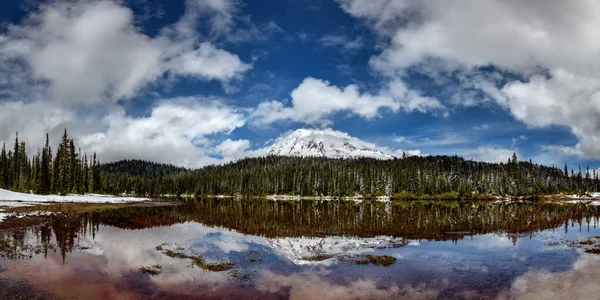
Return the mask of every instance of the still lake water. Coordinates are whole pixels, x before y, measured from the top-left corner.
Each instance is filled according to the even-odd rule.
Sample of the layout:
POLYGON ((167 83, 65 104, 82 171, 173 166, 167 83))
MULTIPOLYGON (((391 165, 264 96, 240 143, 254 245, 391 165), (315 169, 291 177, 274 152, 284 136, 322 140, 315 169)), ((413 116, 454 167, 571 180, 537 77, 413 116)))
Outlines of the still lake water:
POLYGON ((600 299, 600 257, 593 249, 600 250, 599 207, 579 204, 447 202, 386 202, 229 200, 225 199, 201 199, 173 206, 151 207, 130 207, 66 217, 58 215, 39 217, 32 225, 0 229, 0 294, 1 298, 50 299, 321 299, 600 299), (375 264, 367 258, 394 257, 396 261, 387 266, 375 264), (142 266, 156 274, 141 271, 142 266))

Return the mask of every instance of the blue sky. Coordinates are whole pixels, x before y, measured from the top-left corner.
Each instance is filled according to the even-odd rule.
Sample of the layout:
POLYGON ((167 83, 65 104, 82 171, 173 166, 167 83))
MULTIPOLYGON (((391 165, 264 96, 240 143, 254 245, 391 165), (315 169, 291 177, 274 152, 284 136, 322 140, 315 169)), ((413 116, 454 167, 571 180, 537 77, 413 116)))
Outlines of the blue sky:
POLYGON ((479 160, 503 161, 515 151, 522 158, 546 164, 599 167, 600 151, 600 98, 596 95, 600 87, 600 50, 593 28, 600 23, 592 12, 600 10, 599 4, 533 1, 527 3, 496 1, 466 1, 453 5, 443 1, 426 0, 417 5, 413 1, 393 0, 335 0, 242 1, 232 0, 26 1, 7 0, 0 3, 0 141, 12 141, 15 130, 29 143, 32 154, 42 143, 46 131, 56 138, 66 126, 85 151, 96 151, 103 160, 138 158, 194 166, 238 159, 251 154, 287 132, 300 128, 331 128, 389 149, 416 150, 423 154, 455 154, 479 160))

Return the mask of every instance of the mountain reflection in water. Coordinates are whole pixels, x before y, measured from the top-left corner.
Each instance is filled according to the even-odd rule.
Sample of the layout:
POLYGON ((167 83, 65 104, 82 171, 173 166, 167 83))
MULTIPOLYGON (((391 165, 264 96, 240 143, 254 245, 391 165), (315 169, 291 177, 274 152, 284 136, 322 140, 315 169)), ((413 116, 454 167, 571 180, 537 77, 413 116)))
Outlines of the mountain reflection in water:
POLYGON ((128 207, 72 216, 46 216, 28 225, 0 229, 0 296, 99 298, 240 298, 348 298, 445 298, 552 298, 541 286, 551 286, 564 296, 576 293, 582 297, 597 292, 587 276, 596 276, 599 256, 563 245, 550 246, 557 241, 597 236, 600 207, 581 204, 444 202, 267 201, 263 200, 200 199, 173 206, 147 207, 128 207), (395 262, 388 266, 351 263, 369 256, 393 257, 395 262), (160 267, 155 275, 138 271, 151 266, 160 267), (579 290, 570 291, 570 281, 578 281, 579 290), (202 266, 225 264, 223 270, 202 266))

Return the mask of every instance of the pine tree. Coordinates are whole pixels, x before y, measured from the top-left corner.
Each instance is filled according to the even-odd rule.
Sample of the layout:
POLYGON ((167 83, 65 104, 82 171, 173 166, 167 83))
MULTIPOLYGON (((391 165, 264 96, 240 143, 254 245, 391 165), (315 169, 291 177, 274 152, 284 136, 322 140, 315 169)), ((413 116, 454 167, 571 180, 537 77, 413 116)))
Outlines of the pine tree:
POLYGON ((81 174, 83 185, 83 193, 89 193, 90 191, 89 178, 90 180, 89 172, 89 168, 88 163, 87 154, 84 154, 84 158, 82 166, 82 174, 81 174))
POLYGON ((97 185, 100 184, 96 181, 97 179, 96 172, 97 166, 96 154, 94 151, 92 161, 90 166, 89 177, 89 187, 88 192, 93 193, 97 192, 97 185))
POLYGON ((19 160, 20 156, 19 146, 20 146, 18 137, 18 133, 17 131, 13 149, 12 156, 10 171, 11 175, 9 185, 13 190, 17 190, 20 176, 20 164, 19 160))
POLYGON ((73 139, 69 139, 68 158, 68 163, 69 167, 68 178, 67 177, 68 184, 67 188, 70 193, 78 193, 78 188, 77 184, 78 180, 78 156, 75 150, 73 139))
POLYGON ((57 148, 55 159, 53 163, 52 178, 52 193, 56 193, 58 194, 62 193, 61 178, 61 171, 62 167, 61 166, 62 149, 59 144, 58 150, 57 148))
POLYGON ((9 164, 5 147, 5 143, 3 143, 2 149, 0 153, 0 188, 7 189, 9 188, 8 184, 9 168, 9 164))
POLYGON ((42 194, 47 194, 51 193, 51 152, 49 142, 49 137, 46 133, 46 142, 41 154, 41 158, 39 170, 38 186, 37 193, 42 194))
POLYGON ((26 153, 26 147, 25 142, 21 142, 19 147, 18 158, 19 166, 18 164, 19 171, 18 184, 15 190, 22 192, 30 192, 29 182, 30 176, 29 172, 30 170, 30 165, 26 153))

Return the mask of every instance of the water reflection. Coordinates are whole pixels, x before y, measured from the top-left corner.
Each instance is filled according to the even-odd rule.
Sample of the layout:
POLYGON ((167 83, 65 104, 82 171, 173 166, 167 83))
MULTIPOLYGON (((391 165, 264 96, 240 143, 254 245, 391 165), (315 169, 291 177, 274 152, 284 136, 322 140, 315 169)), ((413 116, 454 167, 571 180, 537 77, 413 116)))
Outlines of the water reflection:
MULTIPOLYGON (((584 253, 582 249, 550 245, 551 241, 600 235, 597 225, 600 210, 597 206, 536 203, 489 203, 407 202, 389 203, 369 202, 309 201, 289 202, 204 199, 187 202, 179 206, 123 208, 68 217, 60 215, 41 217, 36 224, 0 229, 0 251, 1 259, 0 287, 20 285, 34 291, 31 296, 52 294, 57 297, 97 298, 199 298, 241 295, 251 298, 344 298, 348 295, 358 298, 444 298, 501 297, 505 299, 529 297, 547 298, 543 286, 554 286, 567 296, 573 288, 567 283, 592 284, 590 280, 578 280, 584 276, 596 276, 594 269, 600 266, 597 256, 584 253), (366 254, 387 255, 398 259, 392 266, 360 265, 344 262, 343 257, 366 254), (192 256, 200 257, 208 263, 229 262, 234 268, 220 272, 206 270, 193 263, 192 256), (139 272, 140 266, 160 265, 161 273, 153 276, 139 272), (183 259, 165 254, 167 250, 182 254, 183 259), (324 260, 309 260, 313 255, 325 255, 324 260)), ((593 287, 582 287, 576 291, 583 297, 597 290, 593 287)))

